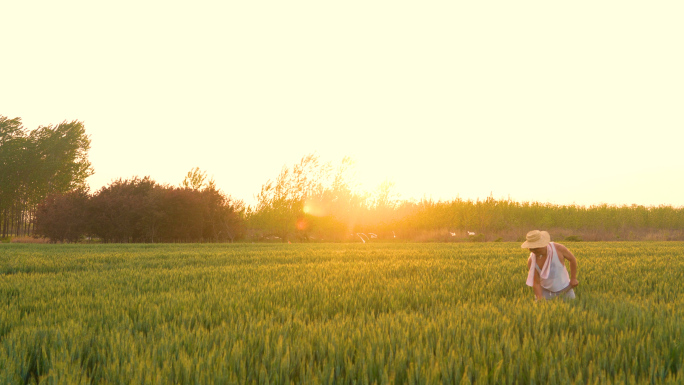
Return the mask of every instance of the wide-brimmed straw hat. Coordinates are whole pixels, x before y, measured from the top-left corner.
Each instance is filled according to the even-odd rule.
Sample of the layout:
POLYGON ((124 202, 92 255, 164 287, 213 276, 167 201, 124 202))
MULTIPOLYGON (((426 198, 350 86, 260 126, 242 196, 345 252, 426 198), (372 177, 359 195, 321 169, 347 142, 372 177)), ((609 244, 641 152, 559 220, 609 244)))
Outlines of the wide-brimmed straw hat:
POLYGON ((549 233, 545 231, 534 230, 526 233, 526 240, 521 246, 521 248, 536 248, 543 247, 547 246, 550 242, 550 237, 549 233))

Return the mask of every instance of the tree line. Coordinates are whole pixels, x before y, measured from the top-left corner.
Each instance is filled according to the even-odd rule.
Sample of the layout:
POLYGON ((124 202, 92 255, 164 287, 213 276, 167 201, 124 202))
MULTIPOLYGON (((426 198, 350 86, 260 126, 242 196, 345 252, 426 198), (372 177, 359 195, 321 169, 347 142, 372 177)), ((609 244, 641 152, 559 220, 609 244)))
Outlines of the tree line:
POLYGON ((602 240, 635 239, 684 239, 684 208, 668 206, 649 207, 600 205, 596 206, 558 205, 487 198, 482 200, 412 201, 401 200, 390 182, 384 182, 373 191, 363 191, 356 181, 354 161, 347 157, 338 164, 323 162, 314 154, 307 155, 291 167, 284 166, 278 175, 261 186, 255 205, 247 207, 223 192, 197 168, 190 171, 179 186, 159 184, 149 177, 117 180, 93 193, 88 192, 85 180, 93 171, 87 157, 90 141, 81 122, 64 122, 55 126, 42 126, 31 132, 22 127, 20 118, 10 119, 0 116, 0 230, 2 236, 30 234, 61 242, 75 242, 89 237, 105 242, 220 242, 240 240, 251 241, 364 241, 383 240, 434 241, 471 241, 520 240, 530 229, 547 229, 570 239, 602 240))
POLYGON ((546 229, 571 240, 684 240, 684 208, 666 205, 653 207, 648 207, 641 205, 629 205, 618 206, 605 204, 589 206, 571 205, 559 205, 535 202, 516 202, 509 199, 499 200, 489 197, 483 200, 464 200, 405 202, 398 208, 397 221, 393 224, 402 231, 402 236, 411 239, 429 238, 435 240, 448 240, 455 234, 460 234, 466 231, 475 233, 475 237, 465 237, 471 240, 495 240, 522 241, 526 232, 532 229, 546 229))
POLYGON ((206 173, 193 168, 180 187, 156 184, 150 177, 116 181, 91 195, 79 190, 51 195, 38 208, 36 216, 37 233, 59 241, 76 241, 86 236, 95 237, 104 242, 219 242, 240 240, 247 241, 311 242, 378 241, 519 241, 531 229, 549 229, 559 239, 579 240, 662 239, 684 239, 684 208, 600 205, 596 206, 558 205, 487 198, 483 200, 417 201, 402 201, 393 190, 393 184, 385 182, 372 192, 363 191, 355 181, 354 162, 345 157, 340 164, 324 163, 315 155, 308 155, 291 167, 283 167, 280 173, 262 186, 254 206, 245 207, 242 201, 234 200, 217 189, 212 181, 205 182, 206 173), (654 234, 666 234, 658 238, 648 238, 654 234))
POLYGON ((263 185, 256 206, 248 209, 246 217, 248 232, 255 239, 276 236, 281 239, 345 241, 368 241, 374 239, 422 241, 521 241, 529 229, 552 229, 555 236, 572 240, 684 240, 684 208, 668 206, 646 207, 641 205, 617 206, 604 204, 592 206, 567 205, 533 202, 516 202, 509 199, 495 199, 491 196, 481 200, 463 200, 435 201, 431 200, 409 201, 399 199, 391 183, 385 182, 371 193, 361 191, 355 183, 353 162, 347 157, 336 167, 328 163, 322 164, 316 155, 307 155, 291 168, 284 167, 277 177, 263 185))

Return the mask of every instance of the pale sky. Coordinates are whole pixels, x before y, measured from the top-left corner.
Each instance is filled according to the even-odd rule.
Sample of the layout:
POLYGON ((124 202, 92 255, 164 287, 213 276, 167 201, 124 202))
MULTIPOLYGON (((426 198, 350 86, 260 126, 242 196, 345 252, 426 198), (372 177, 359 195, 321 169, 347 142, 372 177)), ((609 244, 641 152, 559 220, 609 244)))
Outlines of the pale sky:
POLYGON ((514 200, 587 205, 603 203, 684 206, 684 1, 445 1, 441 2, 307 1, 116 1, 14 1, 1 4, 0 116, 20 117, 28 129, 69 120, 83 121, 93 144, 89 155, 96 174, 88 179, 93 192, 117 178, 148 175, 158 182, 178 185, 193 166, 207 171, 227 194, 252 204, 262 184, 309 153, 316 152, 322 160, 337 163, 346 155, 355 159, 362 183, 370 190, 386 179, 394 182, 403 199, 510 198, 514 200))

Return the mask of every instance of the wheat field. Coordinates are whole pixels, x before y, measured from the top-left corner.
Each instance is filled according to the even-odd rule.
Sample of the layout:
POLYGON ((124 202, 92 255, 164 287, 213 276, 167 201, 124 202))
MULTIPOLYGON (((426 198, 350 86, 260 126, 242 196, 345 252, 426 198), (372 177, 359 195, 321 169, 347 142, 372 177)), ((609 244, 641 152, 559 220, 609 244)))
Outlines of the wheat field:
POLYGON ((303 244, 54 245, 0 244, 0 384, 101 384, 373 384, 656 383, 684 383, 684 242, 566 243, 578 259, 580 284, 575 301, 534 302, 531 288, 525 287, 527 253, 514 243, 404 244, 303 244))

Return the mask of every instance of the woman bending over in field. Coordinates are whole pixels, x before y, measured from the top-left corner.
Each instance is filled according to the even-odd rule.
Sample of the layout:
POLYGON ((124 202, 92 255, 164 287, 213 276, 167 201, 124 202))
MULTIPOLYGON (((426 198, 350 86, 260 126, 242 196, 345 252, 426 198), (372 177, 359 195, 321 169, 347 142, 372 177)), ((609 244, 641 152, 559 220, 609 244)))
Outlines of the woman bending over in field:
POLYGON ((528 259, 528 267, 529 271, 526 285, 533 287, 536 300, 551 299, 557 296, 562 296, 566 299, 575 299, 575 294, 573 288, 579 284, 577 278, 577 262, 575 257, 565 246, 550 241, 550 234, 545 231, 534 230, 527 233, 526 240, 521 247, 529 249, 531 253, 528 259), (565 260, 570 261, 570 277, 565 266, 565 260))

